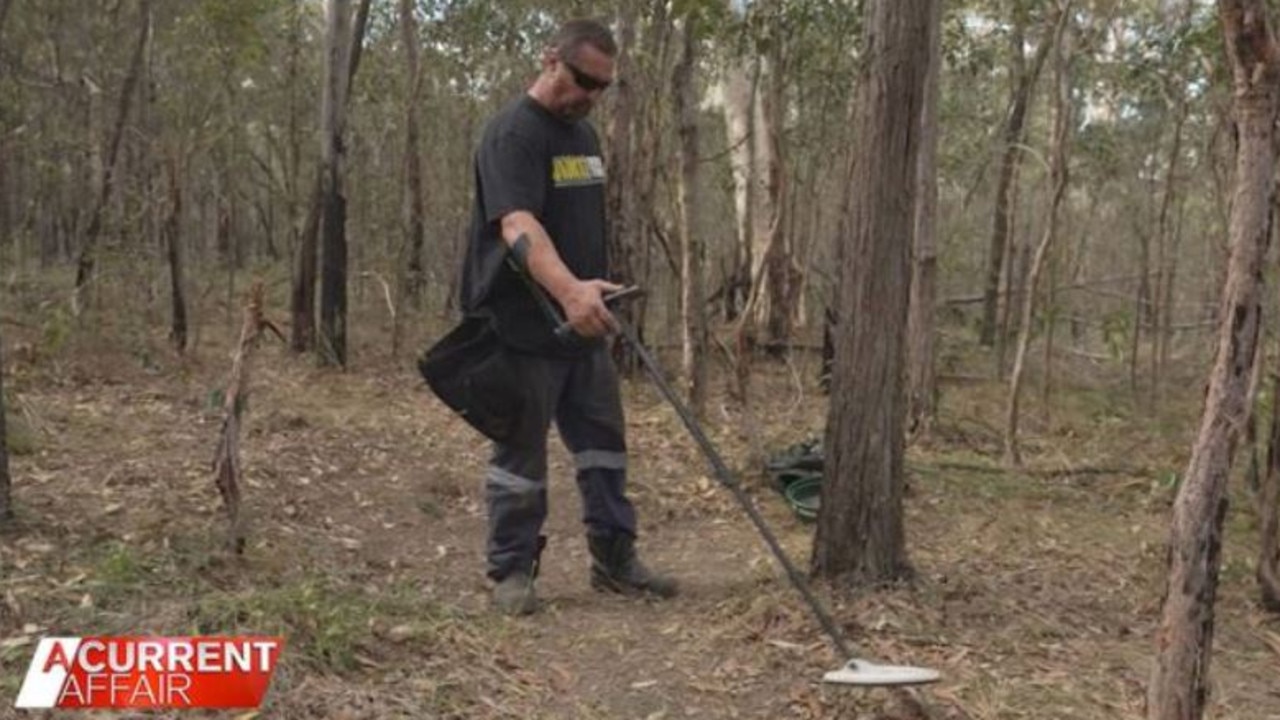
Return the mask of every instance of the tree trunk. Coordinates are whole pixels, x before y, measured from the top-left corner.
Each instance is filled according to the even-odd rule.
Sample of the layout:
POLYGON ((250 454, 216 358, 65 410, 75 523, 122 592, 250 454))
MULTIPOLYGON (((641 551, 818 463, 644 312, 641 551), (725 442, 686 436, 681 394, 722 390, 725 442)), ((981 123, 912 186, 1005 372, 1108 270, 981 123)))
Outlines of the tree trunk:
POLYGON ((1022 379, 1031 335, 1038 281, 1057 236, 1060 210, 1069 179, 1068 152, 1072 113, 1070 68, 1071 54, 1065 43, 1069 43, 1068 29, 1071 0, 1064 0, 1064 4, 1056 9, 1057 21, 1051 43, 1055 51, 1055 106, 1050 168, 1052 191, 1046 226, 1031 263, 1022 302, 1017 347, 1009 386, 1004 443, 1004 458, 1006 463, 1016 466, 1021 464, 1018 442, 1019 402, 1022 379))
POLYGON ((751 354, 749 305, 754 286, 756 251, 754 247, 759 214, 757 210, 759 163, 756 150, 755 136, 758 131, 757 90, 759 75, 759 58, 753 63, 742 57, 728 68, 724 87, 725 115, 731 174, 734 182, 734 202, 737 232, 732 268, 725 280, 724 316, 727 321, 738 321, 735 333, 734 392, 743 402, 747 402, 751 354))
POLYGON ((1277 91, 1280 86, 1280 48, 1275 45, 1264 0, 1219 0, 1218 6, 1234 82, 1234 114, 1239 137, 1230 221, 1228 270, 1220 304, 1218 343, 1197 438, 1174 504, 1168 546, 1168 577, 1157 639, 1157 659, 1147 693, 1147 717, 1151 720, 1194 720, 1202 717, 1208 698, 1210 664, 1223 527, 1227 509, 1226 488, 1238 439, 1238 424, 1247 416, 1246 397, 1259 337, 1263 262, 1269 238, 1268 218, 1274 186, 1277 91))
POLYGON ((322 143, 320 212, 321 284, 319 343, 319 356, 321 364, 345 366, 347 362, 347 282, 348 248, 346 233, 347 200, 343 188, 346 153, 344 135, 349 94, 359 61, 371 0, 362 0, 358 8, 354 34, 350 29, 350 0, 328 0, 327 45, 325 63, 325 83, 322 96, 322 143))
POLYGON ((418 108, 422 98, 422 80, 419 68, 419 43, 413 0, 399 0, 401 38, 405 54, 406 72, 410 89, 406 96, 405 119, 405 144, 404 228, 407 259, 406 272, 402 279, 404 294, 420 309, 425 281, 423 255, 425 234, 422 165, 419 132, 420 121, 418 108))
POLYGON ((762 277, 767 294, 760 297, 765 304, 759 308, 758 322, 763 326, 766 347, 775 358, 785 356, 792 331, 792 320, 796 307, 791 289, 800 283, 793 266, 791 235, 787 230, 789 221, 788 196, 782 138, 782 129, 786 112, 785 88, 787 79, 779 43, 774 42, 762 107, 765 120, 761 137, 768 151, 764 153, 767 190, 772 205, 762 277))
MULTIPOLYGON (((636 193, 633 235, 636 239, 633 269, 638 284, 649 284, 655 255, 652 247, 657 244, 665 251, 661 228, 653 211, 659 176, 665 174, 660 160, 668 154, 663 146, 666 124, 665 107, 661 102, 653 101, 637 105, 633 161, 636 193)), ((655 3, 650 6, 651 14, 639 51, 630 57, 637 76, 643 78, 641 85, 632 96, 638 101, 656 94, 643 92, 647 87, 660 88, 669 77, 671 39, 674 23, 667 3, 655 3)), ((645 338, 645 302, 632 303, 634 329, 642 343, 645 338)), ((678 268, 672 259, 672 275, 678 274, 678 268)), ((624 359, 639 359, 624 355, 624 359)))
POLYGON ((909 575, 903 516, 906 336, 911 276, 910 257, 918 158, 920 117, 929 57, 929 20, 935 0, 872 0, 867 3, 864 42, 867 60, 857 84, 858 106, 855 138, 858 161, 853 185, 850 245, 842 261, 838 313, 840 319, 835 369, 825 441, 828 455, 812 560, 813 574, 847 585, 888 582, 909 575))
POLYGON ((1056 333, 1058 316, 1060 311, 1059 285, 1063 264, 1064 245, 1069 241, 1070 226, 1068 220, 1063 220, 1055 231, 1055 237, 1067 237, 1068 241, 1055 240, 1046 259, 1047 265, 1046 277, 1047 283, 1044 304, 1045 337, 1042 350, 1041 396, 1040 400, 1041 416, 1045 426, 1051 426, 1054 365, 1057 337, 1056 333))
POLYGON ((752 259, 751 245, 754 231, 755 152, 752 138, 754 132, 755 74, 750 63, 743 59, 732 63, 727 70, 723 88, 725 118, 731 171, 734 189, 734 202, 737 232, 731 269, 725 280, 724 318, 731 321, 736 318, 743 309, 750 286, 752 259))
MULTIPOLYGON (((1258 509, 1260 533, 1259 552, 1256 569, 1256 579, 1259 585, 1260 601, 1264 608, 1273 613, 1280 613, 1280 403, 1272 402, 1272 413, 1266 470, 1260 479, 1256 500, 1258 509)), ((1280 391, 1280 372, 1274 376, 1273 389, 1273 399, 1280 391)))
MULTIPOLYGON (((1130 338, 1130 352, 1128 360, 1130 389, 1133 394, 1136 404, 1140 395, 1138 383, 1138 369, 1141 351, 1141 342, 1144 326, 1148 324, 1151 307, 1150 277, 1151 273, 1151 243, 1148 228, 1139 226, 1134 228, 1139 244, 1138 284, 1135 291, 1132 332, 1130 338)), ((1143 219, 1134 219, 1135 227, 1144 223, 1143 219)))
POLYGON ((2 341, 0 339, 0 526, 12 519, 13 515, 11 493, 11 482, 8 457, 6 425, 6 406, 3 381, 4 373, 4 359, 2 341))
POLYGON ((322 176, 318 170, 309 195, 308 211, 303 228, 299 236, 291 298, 292 329, 291 334, 291 350, 300 353, 313 349, 315 336, 315 320, 314 315, 316 274, 318 255, 318 242, 321 211, 322 176))
POLYGON ((1184 192, 1178 199, 1178 218, 1171 237, 1169 251, 1166 257, 1166 264, 1162 272, 1162 297, 1160 301, 1161 312, 1157 319, 1158 327, 1156 339, 1157 345, 1156 355, 1157 368, 1153 382, 1157 383, 1156 392, 1156 402, 1160 402, 1164 375, 1169 363, 1170 351, 1173 338, 1174 304, 1174 290, 1178 276, 1179 254, 1182 232, 1182 220, 1187 198, 1184 192))
MULTIPOLYGON (((1015 207, 1012 201, 1023 151, 1021 145, 1034 88, 1050 48, 1050 39, 1047 35, 1042 38, 1029 68, 1024 68, 1018 73, 1010 108, 1003 134, 1004 150, 997 186, 992 236, 989 251, 980 338, 981 345, 990 346, 995 344, 997 329, 997 319, 1002 271, 1007 265, 1012 278, 1013 263, 1008 259, 1015 207)), ((1019 17, 1019 30, 1014 33, 1014 67, 1023 67, 1022 17, 1019 17)))
POLYGON ((707 389, 707 364, 705 360, 707 341, 707 324, 704 297, 704 264, 705 246, 698 234, 699 195, 697 105, 697 96, 694 85, 694 71, 697 61, 697 23, 691 13, 685 19, 682 34, 682 54, 673 74, 673 90, 680 145, 679 219, 681 242, 682 273, 681 278, 682 362, 690 405, 697 415, 705 416, 707 389))
POLYGON ((0 39, 3 35, 3 31, 13 3, 13 0, 0 0, 0 39))
POLYGON ((12 243, 15 247, 18 243, 14 235, 12 218, 13 218, 10 186, 12 185, 10 173, 15 165, 13 158, 14 153, 10 150, 10 142, 7 136, 0 137, 0 248, 12 243))
MULTIPOLYGON (((794 305, 789 303, 794 276, 785 220, 784 176, 780 131, 784 113, 786 80, 782 62, 781 42, 776 37, 767 50, 752 61, 749 54, 732 62, 724 87, 726 128, 728 136, 739 242, 734 250, 735 266, 725 282, 726 317, 737 318, 739 392, 744 394, 749 377, 749 355, 761 335, 772 354, 784 353, 790 336, 794 305), (741 299, 741 312, 735 307, 741 299)), ((747 13, 762 13, 761 22, 779 25, 779 7, 772 3, 760 3, 748 9, 747 13)))
POLYGON ((314 211, 318 207, 319 175, 307 190, 306 202, 307 214, 301 217, 301 182, 302 135, 299 119, 298 89, 301 84, 299 70, 303 31, 303 0, 293 0, 288 61, 289 114, 288 127, 290 150, 289 166, 290 202, 289 211, 293 239, 291 251, 294 259, 290 301, 291 325, 290 349, 297 353, 309 351, 313 347, 314 333, 314 293, 317 250, 318 217, 314 211))
POLYGON ((345 103, 348 87, 344 70, 349 65, 352 46, 350 32, 350 0, 327 0, 327 35, 322 106, 322 141, 320 213, 321 280, 319 354, 321 364, 346 366, 346 312, 347 308, 346 279, 348 252, 345 230, 346 224, 346 200, 343 190, 343 162, 346 156, 343 141, 345 103))
POLYGON ((786 78, 781 63, 781 53, 775 44, 771 56, 761 59, 761 69, 755 92, 752 141, 753 153, 752 173, 754 178, 752 196, 751 281, 740 332, 744 335, 741 344, 749 350, 762 335, 766 348, 775 356, 785 355, 790 334, 792 306, 788 304, 789 287, 793 279, 792 260, 786 228, 786 201, 780 129, 784 112, 786 78))
MULTIPOLYGON (((826 393, 830 393, 835 369, 835 338, 838 332, 839 322, 837 307, 839 300, 839 277, 823 313, 823 341, 819 380, 820 387, 826 393)), ((846 267, 847 241, 851 219, 853 193, 846 190, 841 198, 831 248, 834 268, 846 267)), ((857 151, 850 151, 847 157, 842 175, 842 188, 852 188, 855 180, 857 168, 857 151)), ((850 102, 848 113, 848 124, 852 126, 857 122, 857 106, 850 102)))
POLYGON ((162 226, 163 241, 166 245, 171 284, 171 324, 170 339, 179 354, 183 353, 187 347, 188 337, 187 305, 185 291, 185 276, 183 243, 180 231, 182 204, 182 193, 178 168, 179 161, 175 154, 169 160, 167 169, 169 192, 168 212, 162 226))
POLYGON ((108 145, 107 158, 102 170, 101 185, 81 244, 74 290, 77 304, 93 274, 96 263, 96 245, 101 232, 106 209, 111 200, 119 152, 135 89, 142 71, 145 50, 151 31, 151 19, 150 0, 140 0, 139 15, 139 34, 129 66, 123 81, 116 120, 108 145))
POLYGON ((1177 192, 1177 178, 1182 147, 1183 132, 1187 113, 1186 91, 1182 86, 1175 83, 1170 92, 1176 93, 1174 124, 1174 133, 1168 159, 1165 182, 1157 224, 1156 243, 1156 280, 1153 294, 1154 310, 1152 314, 1152 347, 1150 357, 1151 378, 1148 405, 1153 410, 1157 408, 1161 399, 1163 375, 1169 337, 1168 327, 1172 316, 1172 293, 1174 254, 1171 212, 1177 192))
MULTIPOLYGON (((355 30, 348 36, 350 0, 331 0, 343 6, 344 11, 339 15, 328 9, 324 88, 322 98, 322 139, 321 158, 312 187, 308 215, 300 237, 292 291, 292 314, 294 321, 291 343, 294 352, 303 352, 315 346, 315 296, 316 268, 321 245, 334 244, 325 248, 323 288, 322 311, 329 314, 330 332, 341 330, 341 343, 345 359, 346 281, 345 203, 340 184, 332 183, 337 164, 325 161, 333 153, 335 158, 343 154, 342 126, 331 127, 337 120, 344 124, 348 92, 357 71, 371 0, 362 0, 356 15, 355 30), (341 103, 330 103, 328 97, 340 89, 341 103), (335 22, 341 23, 341 34, 333 35, 335 22), (336 69, 346 67, 345 82, 336 69)), ((322 362, 333 362, 336 355, 334 341, 331 333, 320 348, 322 362)))
POLYGON ((912 265, 910 312, 908 324, 909 344, 908 358, 910 363, 908 427, 912 433, 927 434, 936 413, 935 330, 935 310, 937 287, 937 155, 940 60, 940 2, 933 2, 930 10, 929 25, 928 64, 922 108, 917 188, 914 211, 914 243, 915 255, 912 265))
MULTIPOLYGON (((636 201, 638 170, 633 159, 632 143, 635 133, 637 98, 643 96, 643 82, 633 57, 636 53, 636 3, 624 0, 618 5, 617 18, 618 51, 615 61, 615 74, 620 80, 613 91, 612 106, 608 128, 607 194, 609 277, 617 283, 629 285, 638 283, 635 255, 639 252, 638 220, 636 210, 636 201)), ((615 359, 622 372, 629 374, 639 364, 629 343, 617 343, 614 348, 615 359)), ((624 321, 639 331, 640 303, 630 302, 612 310, 624 321)))

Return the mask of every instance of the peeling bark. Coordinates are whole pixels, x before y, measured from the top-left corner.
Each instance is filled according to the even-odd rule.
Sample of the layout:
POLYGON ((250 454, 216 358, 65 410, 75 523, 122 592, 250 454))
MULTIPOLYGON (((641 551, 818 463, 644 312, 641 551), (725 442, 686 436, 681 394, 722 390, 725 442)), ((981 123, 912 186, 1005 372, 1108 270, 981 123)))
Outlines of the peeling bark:
POLYGON ((1224 521, 1227 508, 1226 488, 1235 453, 1240 427, 1248 415, 1247 395, 1259 337, 1263 259, 1269 239, 1268 224, 1276 164, 1274 139, 1280 72, 1277 49, 1263 0, 1219 0, 1218 5, 1234 80, 1234 113, 1239 136, 1229 234, 1230 253, 1220 309, 1218 343, 1197 439, 1174 504, 1168 546, 1168 576, 1158 633, 1156 662, 1147 693, 1148 720, 1195 720, 1203 716, 1208 699, 1216 595, 1224 521))

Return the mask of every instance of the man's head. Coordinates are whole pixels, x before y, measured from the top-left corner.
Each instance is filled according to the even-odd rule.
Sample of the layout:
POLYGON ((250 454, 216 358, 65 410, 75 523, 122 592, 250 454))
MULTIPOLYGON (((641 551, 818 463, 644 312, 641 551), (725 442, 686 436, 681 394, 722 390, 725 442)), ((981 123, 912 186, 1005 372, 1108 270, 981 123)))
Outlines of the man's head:
POLYGON ((565 22, 551 38, 542 56, 542 71, 533 90, 534 96, 553 113, 566 120, 577 120, 586 117, 604 90, 614 81, 614 58, 617 52, 617 46, 609 29, 595 20, 577 19, 565 22))

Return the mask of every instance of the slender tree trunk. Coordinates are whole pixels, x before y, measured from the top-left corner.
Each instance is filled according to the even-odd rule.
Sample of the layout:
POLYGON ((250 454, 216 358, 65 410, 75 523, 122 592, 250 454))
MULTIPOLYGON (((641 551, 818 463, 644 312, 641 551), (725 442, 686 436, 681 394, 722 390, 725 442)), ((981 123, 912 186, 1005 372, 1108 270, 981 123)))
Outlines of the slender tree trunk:
POLYGON ((704 244, 698 234, 699 197, 697 99, 693 76, 697 61, 697 23, 691 13, 685 19, 682 31, 682 54, 673 74, 673 90, 680 145, 679 216, 681 242, 682 276, 681 298, 683 367, 691 408, 700 416, 705 415, 707 390, 707 364, 705 360, 707 341, 707 325, 704 298, 704 244))
MULTIPOLYGON (((779 125, 784 115, 786 77, 782 65, 782 43, 777 38, 752 66, 744 59, 730 72, 726 113, 732 147, 736 154, 733 160, 736 187, 735 204, 738 211, 739 230, 748 234, 749 239, 736 255, 743 258, 747 282, 745 299, 735 332, 738 349, 738 392, 745 396, 750 373, 750 355, 761 335, 772 354, 785 353, 790 333, 790 318, 794 308, 788 304, 788 286, 793 274, 791 255, 786 232, 783 160, 779 125), (747 155, 743 163, 744 142, 747 155)), ((776 27, 780 22, 777 2, 764 2, 749 8, 748 13, 761 14, 761 21, 776 27)))
POLYGON ((733 178, 735 215, 737 222, 737 241, 734 246, 732 269, 726 280, 726 290, 724 294, 724 316, 726 320, 734 320, 742 310, 750 284, 752 261, 752 239, 754 235, 755 156, 753 137, 754 133, 755 73, 746 58, 732 63, 727 70, 723 91, 725 99, 724 111, 729 149, 730 170, 733 178))
POLYGON ((1207 321, 1212 321, 1217 311, 1222 289, 1225 285, 1230 244, 1230 206, 1233 183, 1232 173, 1238 145, 1230 107, 1217 106, 1215 130, 1210 139, 1206 154, 1207 165, 1214 181, 1210 183, 1214 196, 1214 215, 1221 232, 1210 239, 1209 247, 1203 259, 1207 267, 1206 274, 1212 278, 1212 282, 1203 283, 1202 318, 1207 321), (1221 145, 1227 145, 1226 150, 1218 150, 1221 145))
POLYGON ((920 117, 929 58, 929 20, 935 0, 870 0, 867 4, 863 47, 868 57, 857 84, 856 148, 858 159, 853 192, 850 246, 842 264, 839 303, 840 324, 833 387, 825 440, 828 456, 811 566, 815 575, 847 585, 888 582, 911 574, 906 551, 903 506, 906 393, 906 336, 911 276, 910 260, 918 161, 920 117))
POLYGON ((3 33, 10 10, 13 4, 13 0, 0 0, 0 38, 3 38, 3 33))
MULTIPOLYGON (((765 106, 764 90, 775 71, 768 58, 759 58, 753 85, 751 111, 752 115, 750 143, 752 148, 750 201, 752 205, 751 232, 749 247, 751 266, 751 296, 758 296, 765 277, 764 271, 773 226, 777 219, 778 209, 775 204, 776 196, 770 181, 775 172, 775 159, 772 154, 770 117, 765 106)), ((752 303, 752 297, 748 297, 748 304, 752 303)))
MULTIPOLYGON (((1070 285, 1079 287, 1084 281, 1088 252, 1091 245, 1089 241, 1090 232, 1077 232, 1074 236, 1075 243, 1071 254, 1070 269, 1070 285)), ((1085 326, 1081 312, 1077 312, 1078 308, 1073 308, 1069 324, 1072 343, 1077 346, 1084 338, 1085 326)), ((1088 191, 1087 203, 1083 215, 1086 219, 1095 217, 1099 204, 1099 193, 1088 191)))
POLYGON ((354 34, 350 29, 350 0, 328 0, 328 38, 325 67, 325 83, 322 99, 322 148, 320 205, 321 293, 320 302, 319 357, 322 364, 344 366, 347 362, 347 290, 348 246, 346 234, 347 200, 344 190, 346 151, 344 138, 347 108, 351 89, 359 62, 371 0, 361 0, 356 14, 354 34))
POLYGON ((179 161, 176 154, 168 159, 167 170, 169 195, 168 212, 162 226, 162 236, 167 249, 171 291, 171 324, 170 339, 179 354, 184 353, 188 342, 188 332, 187 309, 183 243, 180 230, 181 224, 182 200, 181 180, 178 167, 179 161))
POLYGON ((731 64, 727 72, 724 90, 725 98, 725 115, 731 172, 734 182, 734 201, 737 224, 737 241, 734 247, 732 270, 726 280, 724 315, 726 320, 738 322, 734 337, 736 356, 734 369, 735 395, 747 403, 752 349, 750 307, 754 286, 756 259, 756 227, 761 214, 757 210, 759 162, 755 138, 760 129, 756 110, 760 59, 753 62, 741 58, 731 64))
MULTIPOLYGON (((635 255, 640 251, 637 232, 636 201, 638 170, 633 159, 632 145, 635 132, 637 99, 645 94, 641 86, 644 80, 636 70, 636 3, 624 0, 618 4, 617 19, 618 54, 615 59, 615 75, 620 78, 612 97, 613 104, 608 129, 608 157, 606 167, 610 177, 606 187, 609 229, 609 273, 614 281, 629 285, 638 283, 635 255)), ((629 343, 619 343, 614 346, 615 359, 622 372, 630 374, 639 361, 629 343)), ((641 306, 634 301, 613 309, 616 315, 633 327, 637 327, 641 306)))
POLYGON ((18 242, 13 233, 13 218, 10 186, 12 185, 11 177, 12 169, 15 165, 13 156, 16 154, 11 149, 9 140, 7 136, 0 137, 0 248, 12 243, 15 247, 18 242))
POLYGON ((780 129, 784 113, 786 76, 779 43, 775 42, 768 56, 760 59, 761 69, 754 93, 752 136, 753 153, 752 174, 755 180, 752 195, 751 283, 740 328, 740 345, 750 350, 762 335, 766 347, 773 356, 785 355, 790 335, 793 306, 789 304, 789 287, 794 279, 789 239, 786 232, 787 214, 783 152, 780 129))
MULTIPOLYGON (((1256 568, 1256 577, 1259 587, 1261 604, 1270 612, 1280 613, 1280 403, 1273 402, 1266 470, 1261 479, 1256 499, 1258 510, 1260 532, 1259 553, 1256 568)), ((1273 399, 1280 391, 1280 372, 1273 377, 1273 399)))
POLYGON ((914 256, 909 320, 908 324, 910 373, 908 426, 913 433, 928 434, 936 412, 935 331, 935 309, 937 289, 937 158, 941 3, 935 1, 930 8, 929 26, 928 63, 922 109, 917 188, 914 211, 914 256))
POLYGON ((1171 90, 1177 94, 1174 122, 1174 133, 1168 159, 1165 182, 1157 224, 1156 245, 1156 281, 1153 295, 1154 305, 1150 363, 1151 375, 1148 405, 1153 410, 1158 406, 1161 399, 1164 364, 1168 339, 1168 327, 1172 312, 1171 308, 1173 273, 1171 267, 1175 261, 1172 245, 1172 225, 1171 212, 1177 192, 1177 178, 1182 147, 1183 131, 1187 113, 1185 90, 1179 85, 1171 90))
POLYGON ((303 14, 302 0, 292 0, 290 8, 289 48, 287 58, 286 84, 288 97, 288 113, 287 128, 288 152, 285 181, 288 189, 287 205, 290 231, 289 257, 296 257, 299 247, 299 239, 301 231, 301 178, 302 142, 300 124, 300 107, 299 96, 303 14))
MULTIPOLYGON (((1250 490, 1255 491, 1260 487, 1261 467, 1259 463, 1259 423, 1257 401, 1258 392, 1262 384, 1262 373, 1265 362, 1265 352, 1260 350, 1251 370, 1249 383, 1246 394, 1246 406, 1249 411, 1244 424, 1244 444, 1246 449, 1247 461, 1245 476, 1250 490)), ((1259 330, 1258 347, 1262 348, 1265 344, 1265 327, 1259 330)))
POLYGON ((1023 298, 1017 348, 1010 380, 1004 443, 1005 462, 1015 466, 1022 464, 1018 446, 1019 401, 1022 379, 1030 340, 1038 281, 1057 236, 1060 210, 1069 179, 1068 162, 1068 148, 1072 118, 1070 65, 1071 61, 1068 30, 1071 0, 1065 0, 1065 4, 1056 9, 1057 22, 1051 43, 1055 51, 1055 79, 1056 93, 1050 169, 1052 192, 1045 230, 1032 260, 1023 298))
POLYGON ((422 163, 419 136, 420 119, 418 109, 422 99, 422 79, 419 67, 419 41, 413 0, 399 0, 401 38, 405 53, 406 72, 410 89, 407 94, 405 112, 405 146, 404 226, 407 266, 402 281, 404 293, 417 307, 421 307, 422 292, 425 284, 425 270, 423 256, 425 232, 422 163))
POLYGON ((306 219, 299 237, 291 299, 291 310, 293 321, 291 333, 291 350, 300 353, 313 349, 315 340, 315 320, 314 315, 316 274, 318 255, 318 242, 321 211, 322 175, 318 172, 312 184, 306 219))
MULTIPOLYGON (((325 254, 328 302, 322 299, 334 331, 340 327, 345 358, 346 249, 345 234, 345 198, 341 194, 341 187, 333 184, 333 166, 324 161, 331 151, 343 151, 340 126, 335 144, 329 125, 335 120, 345 120, 345 107, 358 66, 369 12, 370 0, 362 0, 356 14, 355 28, 346 44, 337 38, 347 38, 350 0, 332 0, 348 8, 337 21, 343 25, 342 35, 330 37, 327 42, 324 90, 322 97, 322 139, 321 158, 312 187, 308 215, 300 237, 292 291, 292 314, 294 321, 291 344, 295 353, 313 349, 317 337, 315 322, 315 291, 317 262, 321 256, 319 247, 327 241, 335 244, 325 254), (342 106, 326 104, 325 98, 336 86, 341 90, 342 106), (329 71, 346 67, 345 83, 339 73, 329 71), (321 241, 321 231, 326 228, 328 234, 321 241), (340 240, 335 236, 340 228, 343 235, 340 240), (336 51, 341 57, 331 57, 336 51)), ((337 356, 331 335, 320 348, 322 360, 330 363, 337 356)), ((330 22, 334 21, 335 15, 330 15, 330 22)))
MULTIPOLYGON (((359 0, 359 4, 356 9, 353 28, 350 32, 349 44, 349 50, 347 54, 347 72, 343 90, 343 102, 345 106, 349 101, 350 90, 354 83, 360 61, 362 57, 363 43, 367 32, 372 0, 359 0)), ((344 125, 345 129, 345 107, 343 113, 344 125)), ((341 0, 348 4, 350 0, 341 0)))
POLYGON ((1268 218, 1272 202, 1276 164, 1275 130, 1280 82, 1280 56, 1264 0, 1219 0, 1218 6, 1234 82, 1234 110, 1238 136, 1234 194, 1231 202, 1228 270, 1220 307, 1218 343, 1197 439, 1174 504, 1168 546, 1168 577, 1156 645, 1157 657, 1147 696, 1147 717, 1151 720, 1196 720, 1202 716, 1208 699, 1216 596, 1223 529, 1227 508, 1226 487, 1238 440, 1238 426, 1246 417, 1248 384, 1257 349, 1261 320, 1261 275, 1269 237, 1268 218))
MULTIPOLYGON (((671 42, 674 22, 670 16, 668 3, 656 3, 651 6, 652 12, 640 51, 630 58, 635 64, 635 74, 643 79, 633 96, 644 103, 637 105, 637 117, 633 159, 636 192, 634 236, 637 242, 633 258, 639 257, 633 266, 637 283, 644 285, 650 282, 655 255, 654 246, 663 244, 662 231, 652 210, 659 177, 662 173, 660 159, 666 155, 663 143, 666 121, 666 107, 656 99, 646 100, 657 94, 643 92, 646 87, 659 88, 669 77, 671 42), (641 71, 642 58, 645 62, 641 71)), ((644 340, 646 303, 632 303, 634 313, 633 326, 640 340, 644 340)), ((672 273, 678 272, 673 263, 672 273)))
MULTIPOLYGON (((1012 278, 1013 263, 1008 259, 1010 242, 1016 209, 1012 201, 1023 151, 1020 146, 1023 141, 1025 125, 1036 83, 1050 48, 1050 38, 1047 34, 1041 40, 1030 66, 1018 73, 1011 104, 1004 130, 1004 152, 997 186, 992 236, 989 251, 980 338, 981 345, 994 346, 996 339, 1002 269, 1008 266, 1012 278)), ((1016 67, 1024 66, 1022 31, 1015 32, 1014 63, 1016 67)))
POLYGON ((81 245, 75 284, 75 296, 78 300, 92 276, 96 265, 97 240, 101 234, 106 208, 111 202, 119 152, 135 89, 142 71, 144 53, 151 31, 151 19, 150 0, 140 0, 139 15, 139 32, 132 57, 122 85, 116 120, 108 145, 107 157, 103 168, 101 185, 81 245))
MULTIPOLYGON (((1130 389, 1137 404, 1140 393, 1138 382, 1138 368, 1140 363, 1142 334, 1150 316, 1151 298, 1150 282, 1151 270, 1151 243, 1148 230, 1144 227, 1135 227, 1139 243, 1139 262, 1138 283, 1135 293, 1133 311, 1133 323, 1130 341, 1130 351, 1128 360, 1130 389)), ((1144 222, 1136 219, 1135 224, 1144 222)))
POLYGON ((313 210, 318 204, 318 181, 307 189, 306 203, 307 215, 303 217, 300 209, 304 200, 300 195, 303 191, 301 167, 302 149, 302 133, 300 128, 298 92, 300 83, 299 71, 302 40, 303 0, 293 0, 291 8, 290 44, 288 58, 287 82, 289 102, 288 134, 290 155, 288 169, 290 226, 292 234, 291 250, 293 261, 290 306, 291 317, 290 348, 297 353, 305 352, 313 348, 314 330, 314 294, 316 259, 316 242, 318 221, 313 221, 313 210))
POLYGON ((323 364, 346 366, 347 259, 348 253, 346 234, 346 198, 343 191, 345 149, 343 141, 346 97, 349 88, 344 70, 349 66, 352 47, 350 28, 350 0, 327 0, 327 44, 325 60, 325 78, 322 99, 322 167, 320 236, 321 258, 320 359, 323 364))
POLYGON ((2 340, 0 340, 0 528, 13 518, 13 509, 11 495, 11 482, 7 447, 6 418, 6 405, 4 391, 4 360, 2 340))
MULTIPOLYGON (((1160 301, 1161 313, 1158 318, 1157 379, 1162 385, 1156 389, 1161 394, 1165 373, 1168 366, 1173 337, 1174 305, 1174 291, 1178 277, 1179 251, 1181 247, 1182 225, 1186 202, 1186 196, 1184 192, 1178 199, 1178 218, 1173 231, 1162 281, 1162 297, 1160 301)), ((1158 394, 1157 402, 1161 401, 1158 394)))
MULTIPOLYGON (((1006 377, 1011 344, 1016 351, 1016 333, 1025 296, 1030 267, 1036 242, 1029 224, 1023 232, 1018 232, 1016 218, 1011 218, 1011 236, 1007 247, 1002 290, 1004 301, 1000 304, 998 328, 996 339, 996 363, 997 375, 1002 378, 1006 377)), ((1015 184, 1010 197, 1010 207, 1015 208, 1019 207, 1021 189, 1015 184)), ((1052 182, 1048 179, 1044 184, 1047 189, 1045 195, 1046 203, 1052 189, 1052 182)))
POLYGON ((786 355, 792 332, 793 319, 797 306, 792 295, 792 288, 798 286, 799 280, 794 269, 791 236, 787 231, 790 219, 787 182, 782 134, 786 101, 785 88, 787 79, 779 43, 774 43, 763 107, 765 119, 763 139, 769 151, 762 156, 766 159, 767 187, 774 213, 769 225, 762 277, 768 295, 760 298, 764 302, 757 317, 764 331, 765 343, 773 357, 782 357, 786 355))
MULTIPOLYGON (((847 243, 851 219, 853 193, 846 190, 853 187, 856 175, 858 157, 856 152, 849 152, 845 164, 841 187, 847 188, 840 200, 832 246, 833 266, 837 268, 846 268, 847 243)), ((840 279, 838 276, 831 297, 823 313, 823 342, 819 380, 820 387, 825 392, 830 393, 835 370, 835 339, 839 328, 838 305, 840 301, 838 296, 840 279)), ((854 125, 857 119, 856 105, 850 103, 849 112, 849 125, 854 125)))

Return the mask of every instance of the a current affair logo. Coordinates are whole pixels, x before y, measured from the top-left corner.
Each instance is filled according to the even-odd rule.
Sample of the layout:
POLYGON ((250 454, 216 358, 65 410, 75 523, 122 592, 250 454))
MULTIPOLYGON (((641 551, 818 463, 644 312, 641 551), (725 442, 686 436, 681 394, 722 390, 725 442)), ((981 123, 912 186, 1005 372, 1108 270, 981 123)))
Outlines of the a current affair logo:
POLYGON ((233 637, 75 637, 45 638, 40 641, 15 703, 16 708, 258 708, 268 688, 283 645, 283 637, 237 636, 233 637))

